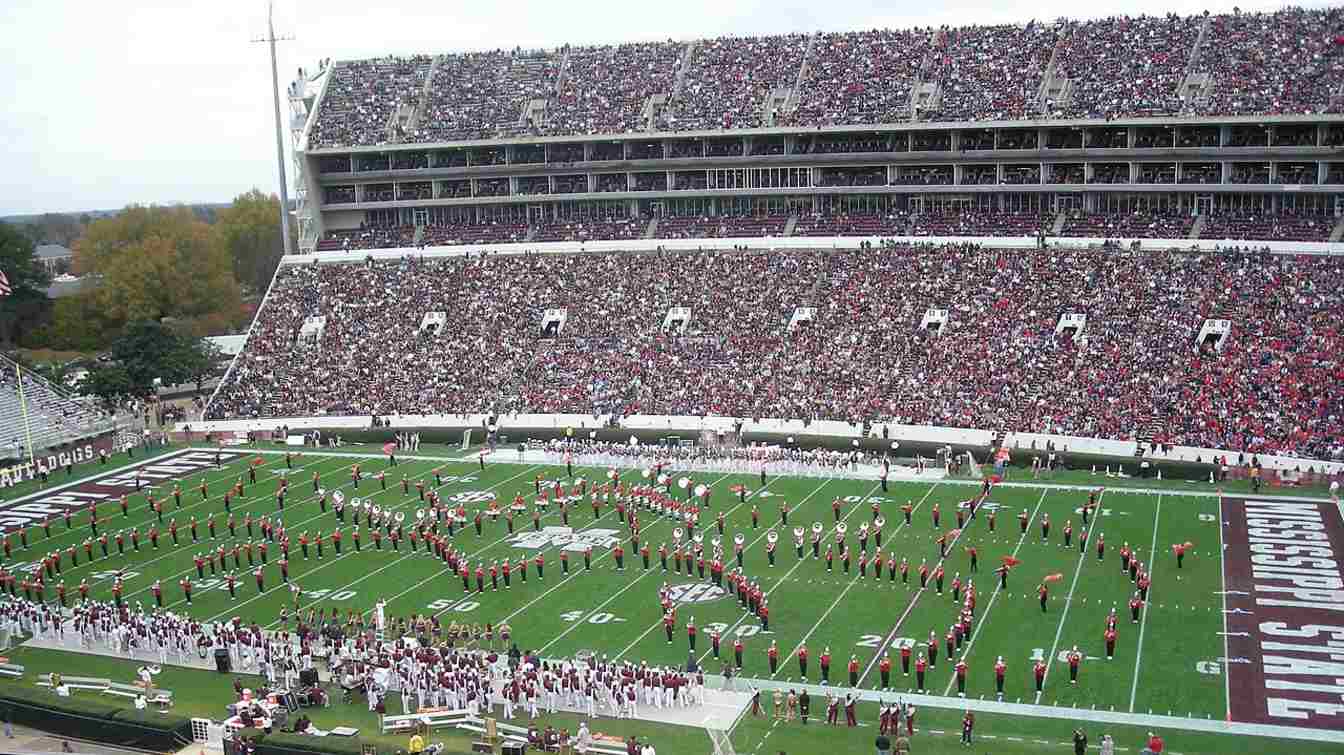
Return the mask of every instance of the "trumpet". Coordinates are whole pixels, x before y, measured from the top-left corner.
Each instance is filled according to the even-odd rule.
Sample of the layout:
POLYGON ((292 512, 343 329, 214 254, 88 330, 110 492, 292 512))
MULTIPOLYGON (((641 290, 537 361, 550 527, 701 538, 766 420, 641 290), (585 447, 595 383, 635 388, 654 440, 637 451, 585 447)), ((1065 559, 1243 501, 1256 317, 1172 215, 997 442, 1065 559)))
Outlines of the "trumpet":
POLYGON ((874 529, 881 529, 885 524, 885 518, 879 515, 873 522, 874 529))
POLYGON ((734 537, 734 542, 738 545, 742 545, 745 540, 745 536, 741 533, 737 533, 734 537))
POLYGON ((811 528, 813 533, 818 535, 821 534, 824 528, 822 523, 818 521, 819 522, 814 522, 811 528))
POLYGON ((766 536, 767 541, 771 544, 776 543, 779 537, 776 531, 770 530, 766 536))
POLYGON ((674 529, 672 533, 672 537, 675 543, 679 544, 685 534, 684 530, 679 527, 674 529))
POLYGON ((836 532, 837 536, 843 537, 847 532, 847 525, 845 522, 841 522, 836 525, 836 532))

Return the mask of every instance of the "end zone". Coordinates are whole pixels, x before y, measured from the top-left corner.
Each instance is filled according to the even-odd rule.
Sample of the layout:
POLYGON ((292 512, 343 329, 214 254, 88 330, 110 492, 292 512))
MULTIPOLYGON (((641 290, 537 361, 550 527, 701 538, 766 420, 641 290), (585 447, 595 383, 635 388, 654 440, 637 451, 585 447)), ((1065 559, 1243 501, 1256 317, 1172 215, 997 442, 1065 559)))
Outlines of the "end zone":
POLYGON ((1233 721, 1338 730, 1344 726, 1344 576, 1338 554, 1344 553, 1344 523, 1333 503, 1321 501, 1223 497, 1222 508, 1225 631, 1227 652, 1222 664, 1229 681, 1229 715, 1233 721))

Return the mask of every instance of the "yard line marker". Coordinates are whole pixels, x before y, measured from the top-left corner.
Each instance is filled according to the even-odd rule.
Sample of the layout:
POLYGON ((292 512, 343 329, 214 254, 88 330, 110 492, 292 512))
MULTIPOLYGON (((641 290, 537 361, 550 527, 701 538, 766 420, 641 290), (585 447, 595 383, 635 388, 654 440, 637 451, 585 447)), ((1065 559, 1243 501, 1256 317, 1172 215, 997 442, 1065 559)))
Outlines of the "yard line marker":
MULTIPOLYGON (((618 654, 610 660, 614 661, 619 659, 647 636, 658 628, 662 623, 661 618, 642 633, 618 654)), ((813 491, 788 510, 793 513, 836 478, 830 477, 824 479, 813 491)), ((744 547, 744 551, 758 543, 773 527, 768 527, 762 533, 752 540, 750 544, 744 547)), ((745 617, 745 615, 737 620, 733 625, 724 631, 724 635, 730 634, 741 624, 745 617)), ((707 649, 698 657, 701 661, 710 653, 711 649, 707 649)), ((763 594, 767 595, 781 584, 782 580, 776 582, 775 586, 763 594)), ((803 561, 798 561, 790 572, 783 575, 787 577, 803 561)))
MULTIPOLYGON (((1225 525, 1223 506, 1222 488, 1218 488, 1218 504, 1217 521, 1219 536, 1220 571, 1221 587, 1223 598, 1223 617, 1224 659, 1230 658, 1226 606, 1228 593, 1226 583, 1226 549, 1223 532, 1225 525)), ((1222 675, 1224 679, 1225 705, 1225 720, 1231 723, 1230 675, 1227 668, 1226 659, 1223 664, 1222 675)))
MULTIPOLYGON (((984 613, 976 623, 976 627, 961 654, 962 659, 969 658, 971 649, 985 625, 996 599, 999 595, 1001 590, 1001 582, 995 586, 984 613)), ((1015 557, 1025 541, 1030 530, 1030 523, 1035 521, 1040 508, 1048 492, 1043 490, 1029 521, 1028 531, 1022 533, 1011 555, 1015 557)), ((955 668, 944 692, 944 696, 948 696, 955 682, 955 668)))
MULTIPOLYGON (((318 514, 293 524, 292 526, 296 527, 304 525, 322 518, 325 514, 319 512, 318 514)), ((317 494, 311 494, 294 502, 290 505, 300 505, 319 498, 317 494)), ((170 583, 174 580, 181 576, 188 575, 194 571, 194 567, 177 573, 169 575, 168 579, 170 583)), ((169 609, 186 602, 183 598, 165 605, 165 609, 169 609)), ((148 586, 132 592, 125 597, 128 598, 132 595, 143 593, 148 591, 152 588, 148 586)), ((343 483, 328 490, 333 491, 344 489, 349 484, 353 489, 353 483, 343 483)), ((168 553, 149 563, 171 556, 181 550, 181 547, 172 553, 168 553)), ((378 495, 391 489, 386 490, 381 489, 373 491, 370 497, 378 495)), ((347 467, 343 468, 337 471, 343 472, 347 469, 352 468, 355 464, 353 463, 347 467)), ((229 570, 223 569, 223 574, 227 574, 229 570)), ((286 524, 286 530, 290 529, 291 525, 286 524)), ((206 543, 203 542, 192 545, 202 545, 206 543)), ((223 576, 213 578, 222 580, 223 576)), ((453 483, 446 483, 443 487, 453 483)), ((209 549, 213 551, 214 547, 209 549)), ((208 592, 204 590, 201 592, 208 592)))
MULTIPOLYGON (((227 536, 212 540, 203 540, 198 543, 185 544, 178 546, 174 546, 162 555, 143 563, 135 564, 138 567, 143 567, 170 557, 182 555, 183 552, 191 549, 191 546, 202 546, 212 542, 223 544, 228 538, 227 536)), ((152 582, 151 584, 126 594, 123 598, 128 600, 131 596, 142 594, 150 591, 152 587, 152 582)), ((194 572, 194 567, 167 576, 169 582, 194 572)), ((292 506, 299 505, 316 499, 320 497, 314 494, 305 497, 291 503, 292 506)), ((250 501, 254 504, 263 499, 270 500, 273 495, 269 493, 265 496, 254 496, 245 500, 250 501)), ((317 515, 298 522, 293 526, 300 526, 316 520, 322 517, 321 512, 317 515)), ((185 599, 180 599, 173 603, 165 605, 165 609, 184 603, 185 599)), ((354 463, 349 466, 335 471, 342 472, 354 466, 354 463)), ((329 490, 339 490, 345 487, 345 483, 329 490)), ((142 575, 149 576, 148 572, 141 572, 142 575)), ((266 515, 269 515, 277 512, 267 512, 266 515)), ((253 486, 258 486, 262 483, 257 483, 253 486)), ((212 546, 209 550, 213 551, 215 550, 212 546)), ((239 538, 233 538, 236 542, 239 538)), ((375 490, 375 495, 379 492, 375 490)), ((286 525, 287 530, 290 525, 286 525)))
MULTIPOLYGON (((1087 560, 1087 549, 1080 549, 1080 556, 1060 620, 1050 653, 1046 658, 1045 676, 1042 680, 1042 687, 1048 679, 1050 671, 1058 661, 1057 655, 1059 643, 1082 567, 1087 560)), ((1087 532, 1090 540, 1094 540, 1091 536, 1093 530, 1097 530, 1099 523, 1099 516, 1093 518, 1093 524, 1087 532)), ((1107 490, 1102 490, 1097 502, 1098 515, 1102 507, 1100 506, 1107 490)), ((1042 695, 1040 691, 1035 696, 1035 703, 1039 703, 1042 695)))
MULTIPOLYGON (((542 654, 579 625, 586 623, 588 618, 607 606, 617 597, 655 571, 651 568, 643 570, 623 587, 585 615, 571 623, 566 629, 537 651, 542 654)), ((536 603, 564 585, 580 573, 576 570, 545 591, 504 618, 498 623, 507 623, 536 603)), ((659 517, 650 528, 675 521, 666 517, 659 517)), ((746 503, 744 499, 724 513, 726 518, 746 503)), ((712 482, 710 486, 717 485, 732 474, 726 473, 712 482)), ((612 549, 607 549, 592 560, 596 561, 610 554, 612 549)), ((639 558, 639 553, 633 553, 632 558, 639 558)))
MULTIPOLYGON (((788 662, 815 632, 854 585, 858 583, 862 578, 855 574, 845 587, 817 621, 790 652, 781 662, 776 672, 770 675, 772 679, 785 669, 788 662)), ((912 510, 912 522, 914 513, 918 510, 932 493, 937 485, 936 481, 912 510)), ((902 520, 891 534, 891 539, 907 525, 902 520)), ((873 487, 863 498, 860 503, 872 496, 881 484, 873 487)), ((879 563, 876 568, 880 571, 881 567, 879 563)))
MULTIPOLYGON (((99 479, 110 476, 115 476, 119 473, 143 466, 170 462, 172 457, 201 450, 189 448, 167 454, 158 456, 137 464, 125 466, 114 471, 94 476, 99 479)), ((61 576, 63 577, 71 572, 93 567, 100 567, 108 571, 118 571, 118 569, 108 569, 105 562, 113 556, 109 555, 107 558, 81 562, 78 566, 65 566, 65 571, 61 576)), ((190 476, 164 481, 157 484, 147 485, 135 495, 142 495, 160 492, 161 488, 166 491, 171 491, 171 484, 175 482, 185 482, 190 480, 190 476)), ((175 554, 182 546, 165 545, 165 554, 135 565, 139 567, 144 567, 162 560, 175 554)), ((227 470, 232 474, 231 466, 238 461, 250 461, 249 454, 234 457, 217 469, 211 471, 217 473, 227 470)), ((180 508, 171 509, 174 519, 177 512, 183 512, 212 502, 197 500, 180 508)), ((269 493, 262 496, 254 496, 239 500, 237 504, 243 507, 254 504, 269 497, 269 493)), ((116 517, 115 514, 99 520, 100 525, 108 525, 126 519, 116 517)), ((143 522, 138 521, 132 526, 137 529, 143 524, 150 527, 156 522, 152 516, 143 522)), ((91 587, 113 580, 112 576, 90 582, 91 587)), ((127 527, 123 526, 118 528, 108 527, 108 534, 111 535, 118 530, 124 531, 127 527)), ((95 478, 86 478, 82 480, 68 483, 65 487, 79 484, 95 478)), ((163 530, 163 536, 165 540, 170 540, 165 526, 163 530)), ((63 532, 55 535, 48 539, 55 539, 67 533, 63 532)), ((133 595, 149 589, 149 587, 129 593, 133 595)), ((213 482, 228 482, 222 476, 213 482)), ((53 604, 59 601, 53 598, 49 603, 53 604)), ((104 503, 115 503, 110 500, 104 503)), ((303 465, 301 469, 311 465, 303 465)), ((208 477, 210 471, 206 471, 208 477)), ((54 489, 46 492, 54 492, 54 489)), ((144 539, 148 542, 148 536, 144 539)))
MULTIPOLYGON (((860 687, 872 671, 878 664, 896 638, 900 627, 912 612, 922 595, 934 588, 927 586, 916 588, 905 610, 897 620, 893 627, 868 663, 859 678, 860 687)), ((933 568, 940 566, 949 558, 960 539, 969 527, 971 521, 967 521, 966 528, 962 528, 947 546, 948 555, 938 559, 933 568)))
MULTIPOLYGON (((339 592, 347 590, 352 587, 369 578, 374 575, 387 570, 392 567, 397 566, 395 565, 403 562, 407 559, 413 558, 413 556, 419 556, 419 552, 418 549, 410 549, 406 553, 406 555, 400 556, 397 558, 391 560, 382 566, 373 571, 369 572, 365 575, 361 576, 353 582, 347 584, 343 587, 332 588, 332 592, 339 592)), ((494 490, 497 488, 503 488, 504 485, 515 480, 520 477, 522 477, 529 472, 531 472, 539 465, 533 465, 528 468, 510 477, 505 477, 504 480, 501 480, 494 485, 489 486, 488 490, 494 490)), ((346 551, 329 562, 323 566, 315 568, 311 570, 304 572, 304 578, 313 572, 319 570, 339 561, 352 553, 358 552, 360 551, 355 551, 354 552, 352 548, 351 551, 346 551)), ((263 591, 262 594, 254 595, 253 598, 248 599, 242 603, 239 603, 239 606, 245 605, 248 603, 255 601, 255 599, 261 598, 262 595, 266 595, 263 591)), ((274 621, 266 625, 266 629, 272 629, 281 621, 274 621)), ((320 598, 319 601, 313 601, 307 604, 310 610, 312 607, 318 605, 316 604, 320 602, 320 598)), ((366 614, 371 613, 373 609, 369 609, 361 613, 366 614)), ((485 548, 490 548, 494 545, 487 545, 487 547, 481 548, 483 552, 485 548)), ((411 501, 411 505, 414 505, 416 501, 411 501)), ((301 609, 296 609, 296 615, 301 609)), ((398 508, 402 508, 399 505, 398 508)), ((437 558, 432 560, 438 560, 437 558)), ((215 621, 212 618, 211 621, 215 621)), ((426 549, 427 552, 427 546, 426 549)))
MULTIPOLYGON (((1135 662, 1134 678, 1132 683, 1129 707, 1129 713, 1134 712, 1139 674, 1148 612, 1145 605, 1141 623, 1135 662)), ((1156 509, 1154 518, 1152 543, 1150 547, 1150 558, 1152 563, 1149 572, 1150 577, 1156 566, 1157 558, 1156 551, 1158 524, 1162 499, 1162 495, 1158 494, 1156 509)), ((1152 587, 1150 582, 1149 593, 1151 594, 1152 587)))
MULTIPOLYGON (((337 592, 347 589, 352 585, 361 582, 369 577, 405 560, 412 556, 421 555, 417 549, 390 561, 385 565, 366 574, 358 580, 333 591, 337 592)), ((361 552, 350 549, 319 565, 305 571, 301 578, 306 579, 309 575, 326 568, 353 554, 361 552)), ((237 609, 268 595, 272 591, 268 591, 263 593, 259 593, 248 599, 230 606, 229 610, 224 611, 210 618, 206 623, 211 623, 228 614, 235 613, 237 609)), ((521 472, 503 480, 487 489, 497 488, 531 471, 535 467, 529 467, 521 472)), ((278 620, 267 625, 268 630, 279 624, 278 620)), ((318 601, 312 601, 305 608, 311 608, 316 605, 318 601)), ((413 498, 409 503, 413 507, 419 501, 413 498)), ((298 583, 300 576, 296 575, 291 581, 298 583)), ((297 608, 296 613, 304 609, 297 608)), ((399 505, 396 509, 403 508, 399 505)), ((374 493, 384 492, 380 490, 374 493)))

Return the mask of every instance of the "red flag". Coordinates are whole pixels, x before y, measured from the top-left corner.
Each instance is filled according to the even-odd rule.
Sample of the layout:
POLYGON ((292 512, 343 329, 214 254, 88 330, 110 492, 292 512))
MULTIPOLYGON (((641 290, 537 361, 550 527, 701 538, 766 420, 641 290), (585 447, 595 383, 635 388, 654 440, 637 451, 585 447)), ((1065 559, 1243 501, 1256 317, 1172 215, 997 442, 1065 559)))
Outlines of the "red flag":
POLYGON ((393 454, 396 449, 396 442, 389 441, 383 445, 383 449, 384 453, 389 455, 393 454))
POLYGON ((1015 566, 1021 563, 1020 560, 1012 556, 1002 556, 1002 562, 1007 566, 1015 566))
POLYGON ((1053 582, 1061 580, 1063 577, 1063 573, 1055 573, 1044 576, 1044 582, 1053 582))
POLYGON ((265 464, 264 458, 259 456, 255 458, 251 462, 253 466, 260 466, 265 464))
POLYGON ((745 486, 741 484, 735 484, 730 486, 730 492, 736 494, 740 494, 746 490, 745 486))

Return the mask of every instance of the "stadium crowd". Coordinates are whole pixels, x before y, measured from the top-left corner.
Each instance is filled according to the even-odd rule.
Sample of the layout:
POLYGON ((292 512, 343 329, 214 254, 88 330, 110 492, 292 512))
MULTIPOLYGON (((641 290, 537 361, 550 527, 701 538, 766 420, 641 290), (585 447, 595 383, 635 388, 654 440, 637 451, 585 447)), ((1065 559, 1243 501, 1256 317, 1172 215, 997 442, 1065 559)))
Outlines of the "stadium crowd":
POLYGON ((1343 454, 1344 408, 1329 387, 1344 378, 1339 358, 1344 297, 1332 282, 1344 275, 1339 259, 1228 253, 1131 252, 1112 249, 1005 251, 970 245, 884 245, 865 249, 560 255, 518 255, 283 267, 243 353, 208 410, 209 418, 510 411, 874 420, 1131 439, 1142 426, 1155 427, 1162 442, 1262 453, 1282 452, 1324 458, 1343 454), (1221 350, 1195 343, 1205 319, 1232 319, 1234 329, 1221 350), (454 301, 452 336, 421 330, 422 317, 454 301), (1085 313, 1088 326, 1077 338, 1055 331, 1063 313, 1085 313), (948 308, 951 320, 936 337, 920 329, 930 308, 948 308), (690 307, 690 321, 675 334, 662 329, 670 307, 690 307), (544 333, 543 312, 564 307, 567 318, 558 332, 544 333), (327 317, 314 343, 298 333, 307 316, 327 317), (798 307, 816 307, 812 322, 793 323, 798 307))
MULTIPOLYGON (((913 213, 894 211, 883 214, 855 213, 799 213, 793 236, 1034 236, 1039 233, 1068 238, 1113 238, 1188 239, 1194 228, 1196 217, 1178 212, 1068 213, 1059 232, 1054 234, 1055 215, 1046 213, 971 210, 913 213)), ((536 223, 427 224, 417 244, 413 225, 367 226, 356 229, 328 231, 317 247, 318 251, 342 251, 489 243, 643 239, 649 221, 645 218, 609 218, 536 223)), ((1338 220, 1334 216, 1287 211, 1261 213, 1213 213, 1207 216, 1197 239, 1207 240, 1327 242, 1338 220)), ((674 239, 784 236, 789 215, 768 215, 677 216, 659 218, 655 231, 656 238, 674 239)))
POLYGON ((776 125, 813 126, 946 119, 992 120, 1042 116, 1107 118, 1150 115, 1249 115, 1339 112, 1336 96, 1343 85, 1344 10, 1287 8, 1273 12, 1185 16, 1115 16, 1096 20, 930 29, 880 30, 766 37, 723 37, 683 43, 669 41, 535 51, 518 49, 340 62, 334 66, 309 143, 316 148, 388 143, 392 116, 402 105, 415 105, 418 117, 398 141, 418 143, 513 136, 528 133, 555 135, 631 132, 645 128, 645 105, 654 94, 669 97, 653 123, 661 130, 757 128, 772 121, 767 98, 775 90, 794 88, 772 120, 776 125), (1059 102, 1036 100, 1053 56, 1056 76, 1069 79, 1068 94, 1059 102), (1212 79, 1206 95, 1187 102, 1180 93, 1188 73, 1208 73, 1212 79), (938 94, 918 113, 912 112, 912 89, 920 83, 938 83, 938 94), (534 98, 547 101, 540 121, 525 116, 526 104, 534 98))

